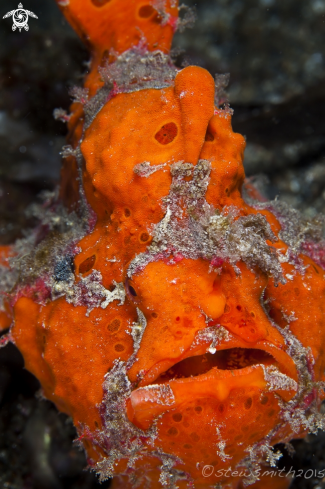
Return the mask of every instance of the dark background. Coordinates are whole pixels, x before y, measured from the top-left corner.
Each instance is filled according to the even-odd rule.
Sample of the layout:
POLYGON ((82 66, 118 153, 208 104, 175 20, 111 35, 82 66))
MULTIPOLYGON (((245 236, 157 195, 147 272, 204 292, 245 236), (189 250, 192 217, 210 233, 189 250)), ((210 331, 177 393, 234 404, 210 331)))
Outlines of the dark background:
MULTIPOLYGON (((194 28, 176 36, 174 46, 185 51, 176 58, 179 64, 187 62, 206 67, 212 74, 230 72, 229 100, 234 109, 233 128, 247 137, 245 168, 247 176, 260 175, 255 180, 270 199, 278 195, 310 217, 325 211, 325 128, 324 111, 325 89, 325 0, 201 0, 197 2, 186 0, 187 5, 196 5, 198 19, 194 28)), ((27 206, 36 200, 40 191, 53 188, 58 184, 60 164, 59 152, 64 142, 65 126, 52 118, 52 111, 58 107, 69 108, 68 89, 81 83, 88 55, 81 43, 62 17, 53 0, 23 0, 24 8, 33 11, 39 19, 29 18, 29 32, 12 32, 12 18, 1 19, 6 12, 17 8, 19 0, 1 0, 0 9, 0 244, 7 244, 22 236, 22 230, 31 225, 24 213, 27 206)), ((71 443, 76 435, 71 421, 57 411, 51 403, 36 399, 35 394, 39 389, 38 382, 24 369, 21 356, 11 344, 0 350, 0 489, 91 489, 98 487, 95 475, 83 470, 86 465, 85 455, 71 443)), ((286 453, 279 467, 324 469, 325 437, 321 434, 294 442, 296 454, 292 460, 286 453)), ((318 478, 305 479, 301 477, 292 482, 294 488, 324 488, 325 484, 318 478)))

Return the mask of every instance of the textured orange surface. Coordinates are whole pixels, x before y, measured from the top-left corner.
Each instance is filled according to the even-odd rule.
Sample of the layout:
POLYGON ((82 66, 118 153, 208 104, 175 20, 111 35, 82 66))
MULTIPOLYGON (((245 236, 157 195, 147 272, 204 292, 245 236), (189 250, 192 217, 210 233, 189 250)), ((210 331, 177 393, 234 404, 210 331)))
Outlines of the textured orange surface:
MULTIPOLYGON (((178 72, 173 85, 114 94, 102 107, 88 127, 83 131, 83 114, 77 106, 70 122, 70 139, 75 147, 79 146, 83 159, 83 191, 97 218, 95 226, 77 244, 73 271, 75 301, 68 302, 69 291, 54 301, 47 297, 41 301, 32 295, 17 294, 14 309, 14 325, 10 333, 25 359, 25 365, 41 382, 45 396, 72 417, 89 456, 89 462, 106 476, 105 461, 117 443, 141 442, 133 466, 127 469, 131 451, 122 451, 113 467, 115 488, 134 487, 134 479, 139 480, 137 487, 161 487, 160 469, 165 463, 167 479, 176 467, 179 487, 207 488, 218 482, 238 487, 240 477, 216 476, 217 470, 233 468, 246 456, 249 446, 263 461, 266 455, 258 449, 305 433, 300 424, 295 432, 284 413, 293 418, 298 406, 307 414, 321 403, 316 382, 323 379, 325 335, 324 312, 325 272, 307 256, 299 255, 300 271, 284 258, 289 246, 280 239, 272 243, 259 231, 263 243, 279 255, 284 281, 277 282, 268 270, 239 259, 235 267, 228 259, 184 256, 176 248, 150 255, 150 260, 130 273, 130 267, 141 254, 149 253, 155 243, 155 224, 163 231, 173 219, 181 228, 191 214, 194 225, 202 208, 209 204, 215 216, 225 215, 224 232, 228 229, 227 215, 235 207, 237 214, 233 220, 263 214, 276 237, 282 228, 271 210, 252 208, 242 199, 244 138, 232 132, 230 111, 214 107, 214 80, 206 70, 191 66, 178 72), (181 191, 194 180, 192 171, 202 160, 210 163, 211 171, 204 196, 191 195, 190 205, 181 191), (126 300, 99 301, 90 311, 87 306, 99 292, 90 288, 96 270, 101 274, 100 285, 108 296, 122 283, 126 300), (125 385, 113 375, 117 360, 126 367, 125 385), (186 164, 189 172, 179 184, 176 172, 186 164), (205 465, 213 465, 214 473, 205 477, 202 471, 205 465), (145 162, 152 172, 144 176, 138 170, 145 162), (278 382, 273 385, 266 372, 276 372, 278 382), (122 400, 117 409, 113 399, 120 396, 122 400), (117 428, 119 441, 113 440, 117 428), (149 435, 155 425, 155 435, 149 435)), ((141 1, 70 0, 69 5, 62 7, 67 18, 93 49, 93 75, 105 50, 112 48, 120 53, 137 44, 140 31, 147 38, 147 49, 169 50, 173 27, 151 11, 148 3, 141 1)), ((74 156, 66 159, 60 195, 70 209, 78 200, 77 169, 74 156)), ((93 95, 99 86, 97 78, 91 75, 85 82, 93 95)), ((243 254, 248 243, 243 236, 238 248, 243 254)), ((175 16, 175 8, 168 3, 166 13, 175 16)), ((198 181, 203 189, 204 175, 198 181)))
POLYGON ((160 14, 160 9, 153 6, 154 2, 134 0, 71 0, 67 2, 60 0, 56 0, 63 13, 79 35, 89 47, 93 55, 91 71, 84 84, 93 95, 102 84, 98 73, 98 66, 106 61, 111 59, 143 41, 150 52, 157 49, 167 53, 170 49, 178 14, 178 0, 168 0, 164 2, 155 2, 158 6, 163 3, 164 16, 160 14))

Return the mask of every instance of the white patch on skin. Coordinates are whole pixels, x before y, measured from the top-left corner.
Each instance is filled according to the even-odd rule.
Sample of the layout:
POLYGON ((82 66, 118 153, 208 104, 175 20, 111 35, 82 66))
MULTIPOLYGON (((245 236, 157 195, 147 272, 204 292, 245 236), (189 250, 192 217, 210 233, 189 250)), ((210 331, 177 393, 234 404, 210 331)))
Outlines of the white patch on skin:
POLYGON ((284 390, 293 390, 298 391, 298 386, 297 382, 290 377, 282 373, 274 366, 269 366, 265 367, 262 363, 261 365, 263 369, 265 381, 267 382, 269 391, 284 390))
POLYGON ((108 306, 107 305, 115 300, 120 300, 120 305, 124 304, 125 298, 125 291, 123 283, 118 283, 114 282, 115 286, 115 288, 112 292, 108 290, 103 287, 102 292, 106 295, 106 299, 101 303, 101 308, 104 309, 108 306))
POLYGON ((138 320, 137 322, 132 324, 131 331, 131 335, 133 339, 134 343, 133 347, 134 349, 134 355, 139 350, 141 342, 145 329, 147 325, 147 321, 142 311, 138 308, 137 309, 138 320))
POLYGON ((171 406, 175 403, 175 399, 174 394, 169 384, 162 384, 158 385, 154 383, 153 385, 149 385, 142 388, 137 389, 132 395, 132 404, 136 403, 137 396, 139 396, 139 400, 142 404, 143 401, 148 402, 156 403, 167 406, 171 406))
POLYGON ((156 165, 152 166, 150 162, 144 162, 136 165, 135 166, 133 170, 135 174, 141 177, 147 178, 152 174, 159 170, 163 169, 166 165, 166 163, 160 165, 156 165))
POLYGON ((120 301, 120 305, 124 304, 125 298, 125 293, 124 284, 113 281, 115 287, 113 291, 111 291, 105 288, 102 283, 102 274, 97 270, 93 270, 91 274, 84 278, 82 276, 80 281, 76 283, 74 281, 74 275, 71 273, 70 280, 63 282, 58 282, 54 283, 52 288, 53 300, 65 295, 67 302, 72 304, 75 306, 86 306, 87 308, 86 316, 88 317, 91 311, 95 308, 100 307, 104 309, 112 302, 116 300, 120 301))

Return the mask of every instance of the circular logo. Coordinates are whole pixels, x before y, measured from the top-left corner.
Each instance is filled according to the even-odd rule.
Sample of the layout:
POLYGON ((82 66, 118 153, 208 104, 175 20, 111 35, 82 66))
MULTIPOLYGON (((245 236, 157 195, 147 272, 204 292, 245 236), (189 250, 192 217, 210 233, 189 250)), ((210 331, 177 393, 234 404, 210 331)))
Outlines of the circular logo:
POLYGON ((202 473, 203 477, 209 477, 213 474, 214 470, 214 467, 211 465, 205 465, 202 470, 202 473))
POLYGON ((18 9, 14 12, 13 17, 13 21, 16 27, 21 29, 22 28, 26 26, 28 21, 28 16, 27 12, 23 9, 18 9))
POLYGON ((23 28, 28 32, 29 28, 28 24, 29 16, 38 19, 38 18, 33 12, 24 9, 22 4, 20 2, 16 10, 8 11, 3 17, 4 19, 9 17, 12 16, 13 23, 12 28, 13 31, 16 31, 18 28, 20 33, 23 28))

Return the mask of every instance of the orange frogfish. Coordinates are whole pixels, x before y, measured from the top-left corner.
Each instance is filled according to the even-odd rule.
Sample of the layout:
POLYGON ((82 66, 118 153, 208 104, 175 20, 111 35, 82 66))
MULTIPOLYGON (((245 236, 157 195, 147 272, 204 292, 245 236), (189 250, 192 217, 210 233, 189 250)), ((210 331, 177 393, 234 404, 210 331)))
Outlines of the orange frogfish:
POLYGON ((25 367, 39 379, 45 396, 72 418, 88 456, 89 466, 100 474, 100 480, 113 477, 113 488, 189 488, 238 487, 251 483, 257 484, 259 463, 274 466, 280 455, 271 446, 325 427, 320 408, 323 395, 323 375, 325 364, 325 253, 320 219, 309 222, 279 201, 266 202, 253 198, 258 194, 251 185, 244 185, 243 155, 246 141, 230 127, 232 112, 227 103, 219 106, 220 94, 210 73, 199 67, 175 68, 170 53, 173 32, 185 22, 178 17, 178 0, 56 0, 63 13, 91 50, 92 58, 83 88, 74 88, 71 115, 57 109, 56 115, 69 123, 68 143, 64 148, 60 190, 34 209, 40 223, 26 238, 1 249, 2 305, 0 318, 3 329, 11 327, 3 342, 14 341, 24 357, 25 367))

